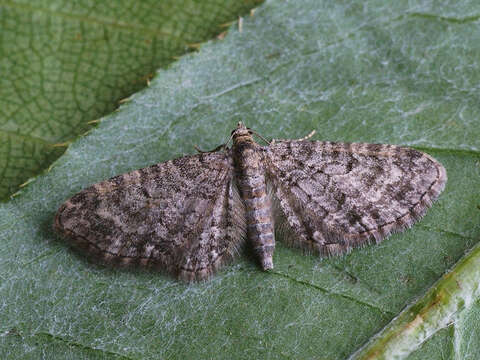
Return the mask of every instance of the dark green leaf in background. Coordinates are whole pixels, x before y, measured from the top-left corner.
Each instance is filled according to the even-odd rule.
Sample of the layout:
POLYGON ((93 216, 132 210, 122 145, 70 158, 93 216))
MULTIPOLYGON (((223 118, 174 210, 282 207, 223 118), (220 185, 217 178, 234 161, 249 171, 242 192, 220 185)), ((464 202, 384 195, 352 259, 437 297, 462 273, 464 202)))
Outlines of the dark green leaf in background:
MULTIPOLYGON (((0 208, 0 353, 1 358, 102 358, 113 359, 254 358, 347 359, 425 291, 478 242, 480 231, 480 103, 479 99, 480 69, 479 20, 480 4, 464 1, 452 3, 363 1, 355 2, 306 1, 269 1, 243 23, 242 33, 233 28, 223 42, 212 42, 157 74, 150 87, 136 94, 116 112, 104 118, 95 130, 73 143, 48 173, 37 178, 14 199, 0 208), (54 212, 64 200, 90 184, 124 172, 193 152, 193 144, 208 150, 225 141, 239 119, 268 138, 300 138, 316 128, 316 139, 389 143, 413 146, 434 155, 447 169, 449 180, 444 193, 422 221, 402 234, 394 235, 379 245, 355 250, 350 255, 321 259, 278 245, 274 258, 275 270, 262 273, 251 257, 244 256, 206 283, 187 285, 151 272, 111 270, 96 266, 73 254, 50 230, 54 212)), ((456 321, 441 326, 411 355, 411 359, 475 359, 479 351, 478 300, 472 299, 470 306, 457 314, 456 321)))
POLYGON ((117 107, 118 101, 144 87, 147 81, 159 67, 164 67, 189 50, 192 45, 211 38, 223 30, 220 25, 235 19, 255 5, 259 4, 259 0, 210 0, 206 1, 184 0, 156 1, 103 1, 83 0, 79 1, 49 0, 31 1, 13 0, 0 2, 0 199, 5 198, 16 190, 19 185, 45 168, 63 152, 65 148, 54 145, 71 140, 89 128, 88 122, 111 112, 117 107))

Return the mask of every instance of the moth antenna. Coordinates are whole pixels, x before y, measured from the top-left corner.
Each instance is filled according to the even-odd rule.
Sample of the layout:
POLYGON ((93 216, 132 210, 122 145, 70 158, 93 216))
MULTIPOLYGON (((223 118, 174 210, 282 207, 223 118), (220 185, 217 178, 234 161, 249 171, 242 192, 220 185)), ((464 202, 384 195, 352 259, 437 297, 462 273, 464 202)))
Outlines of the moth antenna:
POLYGON ((312 130, 309 134, 302 138, 301 138, 297 140, 302 141, 310 139, 316 132, 316 130, 312 130))
MULTIPOLYGON (((310 139, 316 132, 316 130, 312 130, 309 134, 302 138, 296 139, 296 141, 304 141, 310 139)), ((272 139, 271 144, 273 144, 278 141, 290 141, 292 140, 284 139, 272 139)))

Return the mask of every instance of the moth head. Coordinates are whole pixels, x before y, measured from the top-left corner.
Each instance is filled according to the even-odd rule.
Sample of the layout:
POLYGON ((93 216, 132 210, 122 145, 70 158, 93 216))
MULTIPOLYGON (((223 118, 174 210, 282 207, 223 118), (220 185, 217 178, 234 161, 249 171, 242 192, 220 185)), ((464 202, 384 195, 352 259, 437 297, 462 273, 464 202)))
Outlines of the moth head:
POLYGON ((232 131, 231 134, 232 137, 235 138, 243 136, 250 136, 253 134, 252 130, 246 127, 243 123, 244 122, 239 122, 238 121, 237 128, 232 131))

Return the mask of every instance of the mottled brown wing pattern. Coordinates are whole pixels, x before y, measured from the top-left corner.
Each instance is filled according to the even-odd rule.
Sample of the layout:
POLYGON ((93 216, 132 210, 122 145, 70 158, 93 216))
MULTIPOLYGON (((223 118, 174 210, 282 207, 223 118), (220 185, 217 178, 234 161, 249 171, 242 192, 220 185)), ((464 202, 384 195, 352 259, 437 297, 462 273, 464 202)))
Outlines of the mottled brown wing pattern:
POLYGON ((324 255, 338 254, 370 242, 378 242, 393 232, 402 230, 410 226, 423 215, 442 191, 447 179, 444 167, 430 156, 412 149, 391 145, 356 143, 338 143, 302 140, 277 142, 264 147, 257 145, 252 136, 253 132, 240 122, 232 133, 232 148, 179 158, 128 173, 94 185, 80 192, 60 207, 54 222, 56 230, 68 238, 73 246, 89 256, 102 262, 120 265, 136 264, 163 270, 187 281, 205 279, 223 264, 232 259, 247 238, 264 270, 272 269, 276 234, 284 232, 282 238, 291 245, 324 255))
POLYGON ((391 145, 355 143, 340 143, 313 141, 283 141, 263 148, 265 166, 270 189, 273 194, 276 231, 285 232, 283 238, 292 245, 321 254, 336 254, 347 251, 352 247, 374 241, 378 242, 393 232, 400 231, 410 226, 423 215, 443 189, 447 178, 445 170, 441 164, 428 155, 412 149, 391 145))
POLYGON ((88 255, 102 262, 119 265, 134 264, 164 270, 187 281, 207 278, 221 265, 233 258, 245 241, 246 231, 244 206, 233 183, 233 167, 230 152, 216 152, 183 157, 124 174, 94 185, 78 193, 60 207, 55 219, 55 229, 70 239, 72 245, 88 255))

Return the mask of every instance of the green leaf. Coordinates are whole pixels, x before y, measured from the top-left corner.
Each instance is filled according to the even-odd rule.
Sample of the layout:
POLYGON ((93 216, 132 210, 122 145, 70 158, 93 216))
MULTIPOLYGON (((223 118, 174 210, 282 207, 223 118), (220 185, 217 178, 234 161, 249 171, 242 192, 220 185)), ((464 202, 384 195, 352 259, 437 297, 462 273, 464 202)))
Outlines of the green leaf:
MULTIPOLYGON (((452 271, 448 273, 429 290, 425 296, 396 317, 392 323, 373 339, 352 358, 357 359, 403 359, 422 345, 427 346, 423 344, 428 340, 438 346, 439 339, 446 343, 457 340, 455 346, 449 348, 455 350, 454 358, 478 358, 478 353, 479 338, 475 318, 478 313, 477 305, 480 298, 480 287, 478 281, 480 277, 480 244, 477 244, 473 251, 461 260, 452 271), (436 336, 433 341, 429 338, 449 326, 454 327, 453 339, 449 341, 447 333, 442 333, 436 336)), ((421 351, 418 355, 424 358, 426 351, 432 359, 432 350, 421 351)), ((417 354, 413 353, 412 358, 417 358, 417 354)))
POLYGON ((143 88, 154 71, 169 64, 177 57, 224 30, 220 25, 232 20, 257 4, 260 0, 216 0, 200 1, 192 0, 146 1, 135 2, 123 0, 112 2, 85 0, 71 2, 63 0, 45 0, 39 1, 12 0, 0 2, 0 199, 5 198, 16 190, 17 186, 49 166, 65 149, 54 145, 69 141, 90 128, 89 122, 113 111, 117 106, 118 101, 143 88))
MULTIPOLYGON (((310 0, 301 2, 269 1, 243 22, 242 33, 234 27, 223 42, 211 42, 156 75, 149 88, 135 95, 116 112, 104 118, 97 128, 71 145, 49 172, 35 179, 14 200, 0 207, 0 340, 1 358, 55 357, 148 359, 169 358, 294 358, 344 359, 354 354, 408 305, 414 303, 479 240, 480 229, 480 138, 478 88, 480 81, 478 41, 480 30, 471 14, 480 14, 480 4, 457 1, 454 6, 408 2, 365 1, 357 4, 310 0), (245 255, 205 283, 186 285, 162 275, 143 271, 123 271, 98 267, 71 252, 52 232, 51 225, 56 209, 64 200, 90 184, 124 172, 193 152, 193 144, 208 150, 225 141, 239 119, 267 138, 299 138, 316 129, 315 139, 403 144, 426 151, 445 165, 449 178, 445 191, 423 219, 406 232, 392 236, 379 245, 354 250, 349 255, 320 259, 283 246, 279 240, 274 258, 275 270, 262 273, 252 258, 245 255)), ((474 287, 461 290, 470 298, 456 315, 454 325, 443 315, 432 326, 433 332, 428 338, 413 338, 410 359, 471 358, 478 356, 479 304, 474 287)), ((460 276, 460 284, 472 284, 460 276)))

